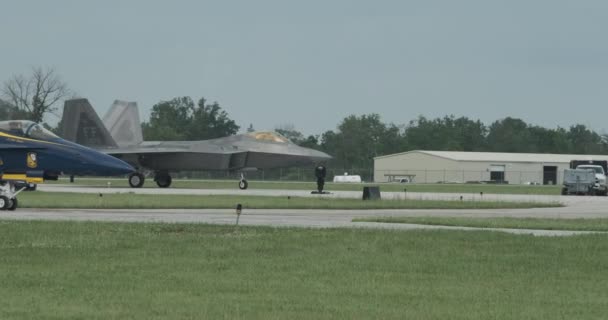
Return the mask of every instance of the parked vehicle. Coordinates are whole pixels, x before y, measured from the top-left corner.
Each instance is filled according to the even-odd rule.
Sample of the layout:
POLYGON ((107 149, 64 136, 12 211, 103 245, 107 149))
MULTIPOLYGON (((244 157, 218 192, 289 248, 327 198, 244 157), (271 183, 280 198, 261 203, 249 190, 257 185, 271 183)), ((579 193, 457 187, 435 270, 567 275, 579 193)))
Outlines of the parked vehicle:
POLYGON ((599 195, 608 196, 608 187, 606 179, 606 174, 608 167, 608 161, 598 161, 574 160, 570 162, 570 169, 566 169, 564 172, 564 186, 562 189, 562 195, 572 194, 599 195))

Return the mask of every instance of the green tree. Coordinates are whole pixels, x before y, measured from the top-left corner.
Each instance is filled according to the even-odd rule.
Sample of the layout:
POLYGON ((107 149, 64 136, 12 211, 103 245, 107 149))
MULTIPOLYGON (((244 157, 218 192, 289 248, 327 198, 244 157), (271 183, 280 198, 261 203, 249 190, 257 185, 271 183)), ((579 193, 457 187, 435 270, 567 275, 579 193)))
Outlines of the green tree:
POLYGON ((181 97, 166 101, 162 101, 154 105, 152 108, 150 119, 148 123, 144 122, 142 125, 142 129, 144 140, 160 141, 165 140, 169 141, 184 140, 188 139, 185 132, 190 125, 194 108, 194 103, 190 97, 181 97))
POLYGON ((149 122, 142 124, 143 135, 145 140, 164 140, 168 141, 183 140, 200 140, 216 138, 234 134, 238 131, 239 127, 233 120, 229 119, 228 114, 223 110, 217 102, 211 104, 207 104, 205 99, 201 98, 196 106, 190 97, 180 97, 167 101, 162 101, 153 106, 149 122))
POLYGON ((601 136, 595 132, 589 129, 584 125, 579 124, 577 125, 571 126, 569 130, 566 135, 571 147, 571 152, 577 154, 602 154, 606 153, 605 145, 602 140, 601 136))
POLYGON ((535 146, 530 145, 531 137, 528 130, 528 126, 523 120, 509 117, 496 121, 490 125, 487 140, 489 151, 498 152, 535 152, 535 146))
POLYGON ((400 134, 400 128, 392 123, 388 125, 381 122, 379 114, 370 114, 368 115, 358 116, 352 115, 345 118, 338 126, 338 132, 328 131, 321 136, 321 146, 323 150, 335 157, 332 165, 347 170, 353 168, 371 168, 373 165, 373 158, 380 155, 397 152, 403 149, 403 141, 400 134))
POLYGON ((567 132, 563 128, 549 129, 538 126, 529 126, 528 129, 530 140, 528 144, 535 147, 531 152, 544 153, 571 153, 571 147, 567 137, 567 132))
POLYGON ((313 149, 320 150, 321 150, 320 142, 319 140, 319 136, 317 135, 310 135, 298 143, 300 146, 313 149))
POLYGON ((188 140, 195 140, 212 139, 232 135, 238 132, 240 127, 232 120, 228 117, 228 113, 221 109, 220 105, 216 102, 208 105, 204 97, 198 100, 197 109, 194 109, 188 130, 186 134, 188 140))
POLYGON ((430 120, 422 116, 415 120, 411 121, 405 130, 405 135, 408 146, 412 149, 431 150, 464 151, 482 151, 485 147, 485 138, 487 131, 485 125, 478 120, 474 121, 464 117, 456 118, 452 115, 441 118, 430 120))

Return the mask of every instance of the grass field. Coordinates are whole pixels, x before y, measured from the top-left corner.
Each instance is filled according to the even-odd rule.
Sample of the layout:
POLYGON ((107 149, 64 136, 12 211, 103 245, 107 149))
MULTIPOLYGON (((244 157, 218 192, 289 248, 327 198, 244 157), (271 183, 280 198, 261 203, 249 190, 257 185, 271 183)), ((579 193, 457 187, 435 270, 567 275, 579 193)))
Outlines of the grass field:
POLYGON ((475 218, 453 217, 372 217, 356 219, 353 221, 364 222, 401 223, 414 224, 471 227, 488 228, 532 229, 549 230, 569 230, 592 231, 608 231, 608 219, 602 218, 582 219, 561 219, 539 218, 512 218, 508 217, 492 218, 475 218))
POLYGON ((246 208, 273 209, 281 209, 285 208, 294 209, 438 209, 443 208, 458 209, 528 208, 543 207, 555 207, 562 206, 558 203, 522 202, 455 201, 405 200, 392 200, 366 201, 354 199, 283 197, 222 195, 199 196, 195 195, 148 195, 128 193, 124 194, 104 194, 101 198, 98 194, 41 192, 22 192, 18 198, 20 208, 69 208, 114 209, 140 208, 159 209, 167 208, 178 209, 223 208, 235 208, 239 202, 246 208))
POLYGON ((59 222, 18 222, 0 221, 0 319, 360 319, 604 319, 608 312, 607 235, 597 235, 557 238, 522 236, 488 232, 415 231, 404 232, 351 229, 312 230, 306 229, 241 228, 202 225, 126 224, 59 222))
MULTIPOLYGON (((362 190, 363 185, 380 185, 382 191, 390 191, 401 192, 405 189, 410 192, 430 192, 453 193, 478 193, 483 192, 489 194, 524 194, 547 195, 559 195, 561 186, 540 186, 473 184, 400 184, 396 183, 372 184, 352 184, 326 183, 325 189, 329 190, 358 191, 362 190)), ((237 180, 192 180, 174 179, 171 188, 219 189, 237 189, 237 180)), ((293 182, 249 181, 249 188, 254 189, 308 190, 316 190, 316 183, 312 182, 293 182)), ((120 179, 104 179, 76 178, 75 183, 80 185, 101 186, 107 186, 108 182, 114 187, 128 187, 128 183, 126 178, 120 179)), ((143 187, 157 188, 155 182, 151 179, 147 179, 143 187)), ((69 183, 69 180, 63 178, 58 181, 52 183, 69 183)))

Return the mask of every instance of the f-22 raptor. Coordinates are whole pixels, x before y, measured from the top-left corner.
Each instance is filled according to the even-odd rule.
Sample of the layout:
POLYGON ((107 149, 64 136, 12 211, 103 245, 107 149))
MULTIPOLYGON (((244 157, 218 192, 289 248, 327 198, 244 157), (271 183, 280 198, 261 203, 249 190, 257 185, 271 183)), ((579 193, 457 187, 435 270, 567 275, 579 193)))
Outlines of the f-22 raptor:
POLYGON ((129 186, 137 188, 144 184, 146 170, 154 172, 154 180, 159 187, 164 188, 169 187, 173 181, 170 172, 185 171, 219 170, 240 171, 241 177, 239 184, 239 189, 246 189, 249 184, 242 173, 249 170, 323 164, 331 158, 328 154, 315 150, 298 146, 280 134, 273 132, 255 132, 208 140, 192 141, 144 141, 136 102, 115 101, 105 116, 102 122, 87 99, 74 99, 65 101, 62 122, 62 136, 66 139, 95 149, 123 160, 135 167, 137 171, 129 176, 129 186))
POLYGON ((135 171, 132 166, 116 158, 60 138, 40 125, 31 121, 23 120, 0 121, 0 210, 15 210, 18 204, 17 196, 25 187, 19 188, 15 186, 19 183, 24 184, 33 184, 40 183, 46 180, 57 180, 59 175, 63 174, 72 175, 97 175, 101 176, 124 175, 135 171))

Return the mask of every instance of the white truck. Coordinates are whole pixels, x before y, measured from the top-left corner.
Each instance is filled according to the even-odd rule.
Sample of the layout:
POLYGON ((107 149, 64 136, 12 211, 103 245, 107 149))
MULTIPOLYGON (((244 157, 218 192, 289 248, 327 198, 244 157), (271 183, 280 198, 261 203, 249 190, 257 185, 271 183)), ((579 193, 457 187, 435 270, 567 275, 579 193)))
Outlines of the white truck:
POLYGON ((562 195, 575 194, 596 195, 600 195, 604 196, 608 195, 608 187, 606 179, 606 170, 608 167, 608 161, 589 161, 573 160, 570 164, 570 169, 566 169, 564 172, 564 185, 562 189, 562 195))

